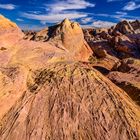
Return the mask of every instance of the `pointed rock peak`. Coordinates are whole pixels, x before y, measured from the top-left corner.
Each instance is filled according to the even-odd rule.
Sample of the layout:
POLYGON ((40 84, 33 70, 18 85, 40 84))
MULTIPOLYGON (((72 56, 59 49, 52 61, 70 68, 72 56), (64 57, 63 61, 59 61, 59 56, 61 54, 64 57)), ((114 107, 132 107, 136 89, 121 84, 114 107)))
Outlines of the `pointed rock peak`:
POLYGON ((14 28, 18 28, 18 26, 13 22, 6 18, 2 15, 0 13, 0 29, 5 29, 14 28))
POLYGON ((67 18, 66 18, 61 22, 66 23, 71 23, 71 21, 67 18))
POLYGON ((126 20, 122 20, 121 23, 125 23, 124 24, 129 22, 126 20))
POLYGON ((72 29, 76 30, 81 28, 79 24, 80 23, 75 22, 71 22, 68 18, 66 18, 61 22, 61 26, 65 27, 63 28, 67 27, 71 29, 72 29))
POLYGON ((65 18, 62 22, 61 24, 64 25, 68 26, 71 25, 71 21, 67 18, 65 18))
POLYGON ((134 29, 133 28, 129 22, 130 21, 124 20, 120 22, 119 22, 114 29, 115 32, 118 31, 123 34, 133 34, 134 33, 134 29))

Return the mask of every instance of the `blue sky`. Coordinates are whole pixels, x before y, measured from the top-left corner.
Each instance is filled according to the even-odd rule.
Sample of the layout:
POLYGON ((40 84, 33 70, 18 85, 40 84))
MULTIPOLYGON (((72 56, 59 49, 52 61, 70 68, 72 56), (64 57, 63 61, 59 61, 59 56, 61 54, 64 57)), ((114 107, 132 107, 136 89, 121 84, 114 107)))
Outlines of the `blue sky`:
POLYGON ((110 26, 119 21, 124 19, 131 20, 139 19, 140 21, 140 0, 86 0, 0 0, 0 13, 18 24, 21 28, 26 29, 38 29, 42 28, 46 26, 49 26, 61 21, 65 18, 68 18, 74 21, 80 22, 79 23, 83 26, 94 26, 98 27, 102 26, 105 27, 110 26))

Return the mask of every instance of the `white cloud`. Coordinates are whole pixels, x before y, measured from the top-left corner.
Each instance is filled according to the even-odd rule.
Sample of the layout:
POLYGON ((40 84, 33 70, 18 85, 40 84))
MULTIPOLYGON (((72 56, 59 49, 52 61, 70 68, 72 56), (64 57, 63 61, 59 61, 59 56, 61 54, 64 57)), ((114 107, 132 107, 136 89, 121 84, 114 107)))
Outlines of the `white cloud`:
POLYGON ((21 13, 21 16, 29 19, 39 20, 42 24, 49 23, 54 23, 62 21, 64 18, 68 18, 73 20, 74 19, 84 18, 88 18, 88 13, 81 12, 77 11, 81 9, 86 9, 88 7, 93 7, 96 5, 93 3, 88 2, 85 0, 67 0, 63 1, 65 0, 59 1, 61 0, 56 0, 56 2, 52 4, 44 4, 46 12, 45 14, 36 13, 32 12, 33 13, 27 12, 21 13))
POLYGON ((25 21, 23 19, 19 18, 15 19, 18 21, 25 21))
POLYGON ((136 4, 135 2, 131 1, 127 3, 123 8, 123 10, 125 10, 129 11, 134 10, 140 8, 140 4, 136 4))
POLYGON ((51 13, 55 13, 71 10, 75 10, 86 9, 88 7, 95 7, 95 4, 93 3, 88 2, 84 0, 67 0, 63 1, 65 0, 61 1, 57 0, 58 1, 52 4, 46 4, 45 7, 46 5, 46 10, 49 11, 53 12, 51 13))
POLYGON ((94 22, 93 23, 92 25, 97 28, 108 28, 117 24, 113 22, 103 21, 99 20, 94 22))
POLYGON ((123 16, 127 15, 127 12, 117 11, 116 14, 123 16))
POLYGON ((16 5, 10 4, 0 4, 0 9, 13 10, 16 8, 16 5))
POLYGON ((111 18, 119 20, 119 21, 123 19, 129 19, 134 20, 138 19, 139 21, 140 17, 138 16, 128 15, 127 12, 118 11, 114 14, 107 14, 103 13, 102 15, 102 13, 98 14, 93 13, 92 15, 96 17, 96 16, 108 18, 111 18))
POLYGON ((125 21, 124 20, 131 22, 135 21, 135 19, 129 19, 125 18, 123 19, 122 17, 121 21, 125 21))
POLYGON ((84 24, 86 24, 94 20, 90 17, 85 18, 81 19, 81 23, 84 24))
POLYGON ((89 15, 85 13, 71 12, 72 13, 67 12, 69 13, 64 13, 60 14, 62 13, 58 14, 60 13, 56 14, 49 14, 39 15, 26 13, 22 13, 22 16, 26 18, 31 19, 38 20, 42 22, 45 21, 48 23, 54 23, 59 22, 66 18, 73 19, 83 18, 88 16, 89 15))
POLYGON ((113 17, 120 20, 125 17, 128 16, 126 12, 118 11, 117 11, 115 15, 112 15, 113 17))

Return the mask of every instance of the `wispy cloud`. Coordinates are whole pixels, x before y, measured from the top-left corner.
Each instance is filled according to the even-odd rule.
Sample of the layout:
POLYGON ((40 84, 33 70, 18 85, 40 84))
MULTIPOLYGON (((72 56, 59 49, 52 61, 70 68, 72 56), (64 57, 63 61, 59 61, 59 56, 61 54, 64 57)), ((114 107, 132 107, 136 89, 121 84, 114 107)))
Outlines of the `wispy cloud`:
POLYGON ((122 0, 107 0, 107 2, 113 2, 120 1, 122 0))
POLYGON ((82 24, 86 24, 93 21, 93 18, 89 17, 85 18, 82 18, 81 21, 82 24))
POLYGON ((129 11, 134 10, 140 8, 140 4, 136 4, 136 2, 132 1, 128 2, 123 8, 123 10, 125 10, 129 11))
POLYGON ((57 12, 61 12, 71 10, 75 10, 86 9, 88 7, 95 7, 95 4, 93 3, 88 2, 84 0, 64 0, 66 1, 62 0, 64 1, 58 1, 52 4, 45 4, 47 10, 48 10, 54 13, 57 12))
POLYGON ((112 15, 113 18, 120 20, 123 18, 128 16, 127 12, 117 11, 115 15, 112 15))
POLYGON ((0 9, 13 10, 16 8, 16 5, 12 4, 0 4, 0 9))
POLYGON ((100 20, 93 22, 92 26, 99 28, 103 27, 101 28, 107 28, 115 25, 117 24, 113 22, 103 21, 100 20))
POLYGON ((72 13, 67 12, 69 13, 61 13, 53 15, 52 14, 50 15, 46 14, 42 15, 31 14, 27 13, 22 13, 22 16, 26 18, 31 19, 42 21, 42 23, 45 23, 43 21, 46 21, 48 23, 54 23, 62 21, 64 18, 75 19, 87 17, 88 15, 85 13, 71 12, 72 13))
POLYGON ((44 8, 46 11, 47 12, 43 14, 33 13, 25 12, 21 13, 21 16, 29 19, 39 20, 42 24, 49 23, 54 23, 62 21, 64 18, 68 18, 74 20, 72 19, 84 18, 88 18, 88 13, 84 12, 80 12, 79 10, 88 8, 89 7, 95 7, 95 3, 91 3, 85 0, 64 0, 66 1, 62 0, 63 1, 56 0, 55 3, 49 4, 44 4, 44 8))
POLYGON ((24 21, 23 19, 19 18, 16 19, 16 20, 21 22, 24 21))
POLYGON ((119 21, 123 20, 124 19, 134 20, 138 19, 139 21, 140 17, 140 16, 136 16, 128 15, 128 13, 127 12, 117 11, 116 13, 112 14, 100 13, 98 14, 92 13, 93 16, 100 17, 110 18, 115 19, 119 21))

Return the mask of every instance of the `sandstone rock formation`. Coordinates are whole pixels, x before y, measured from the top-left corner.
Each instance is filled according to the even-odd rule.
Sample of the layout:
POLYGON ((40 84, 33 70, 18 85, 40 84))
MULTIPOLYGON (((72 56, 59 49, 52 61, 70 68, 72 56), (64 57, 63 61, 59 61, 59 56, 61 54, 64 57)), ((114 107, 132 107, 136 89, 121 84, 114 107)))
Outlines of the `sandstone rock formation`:
POLYGON ((64 49, 70 52, 72 56, 73 57, 78 60, 81 61, 87 61, 90 56, 92 55, 92 51, 84 39, 83 31, 82 30, 79 24, 75 22, 72 22, 68 19, 63 20, 60 24, 47 28, 44 29, 34 34, 33 32, 31 37, 30 34, 26 33, 26 36, 23 38, 37 41, 41 41, 45 42, 48 41, 55 44, 57 46, 62 49, 64 49))
POLYGON ((132 99, 140 105, 140 61, 139 59, 130 58, 126 59, 122 60, 122 61, 118 66, 114 67, 112 73, 111 71, 107 77, 112 81, 118 86, 120 87, 128 93, 132 99))
POLYGON ((133 28, 134 29, 136 33, 140 33, 140 21, 139 20, 135 20, 137 21, 134 21, 130 23, 133 28))
POLYGON ((75 57, 75 55, 77 59, 82 61, 87 60, 88 60, 89 56, 92 55, 92 51, 84 39, 84 37, 83 32, 79 24, 75 22, 73 22, 73 23, 68 20, 70 19, 66 19, 60 23, 60 24, 56 29, 53 34, 52 38, 50 40, 56 43, 59 42, 61 42, 64 47, 75 57))
POLYGON ((26 40, 34 40, 36 35, 36 32, 34 31, 25 31, 23 30, 24 35, 25 34, 23 38, 26 40))
MULTIPOLYGON (((12 94, 12 90, 10 95, 6 94, 1 96, 1 110, 5 109, 3 104, 6 102, 8 108, 6 112, 2 112, 0 117, 1 121, 0 136, 2 140, 20 139, 25 140, 29 139, 30 140, 41 139, 39 140, 48 139, 64 139, 62 140, 70 139, 85 139, 108 140, 120 139, 124 140, 129 139, 139 139, 140 133, 140 112, 138 108, 126 94, 125 92, 120 89, 110 82, 107 78, 103 77, 100 73, 86 65, 74 63, 59 63, 57 64, 52 64, 48 65, 48 67, 34 71, 29 72, 26 78, 26 89, 21 87, 18 89, 22 92, 18 92, 19 95, 12 94), (15 101, 14 103, 10 103, 12 96, 15 101)), ((16 73, 11 80, 19 78, 16 73)))
POLYGON ((4 31, 7 30, 8 31, 12 29, 18 28, 18 26, 14 23, 10 21, 10 20, 6 18, 2 15, 0 15, 0 23, 1 27, 0 25, 0 31, 4 31))
POLYGON ((123 34, 133 34, 134 32, 134 30, 130 23, 128 21, 124 20, 124 21, 118 23, 114 29, 114 32, 118 31, 123 34))
POLYGON ((140 35, 139 33, 140 25, 138 20, 132 22, 124 21, 123 21, 119 23, 115 26, 105 31, 98 33, 99 34, 93 32, 93 29, 84 29, 84 33, 86 30, 85 38, 89 45, 92 49, 94 53, 95 56, 91 59, 90 60, 93 67, 100 71, 103 74, 109 78, 113 82, 118 86, 127 92, 133 100, 139 104, 140 99, 139 98, 139 92, 140 94, 139 87, 140 80, 139 77, 139 67, 140 65, 136 65, 136 62, 139 62, 140 56, 140 35), (129 62, 134 62, 133 64, 129 64, 129 62))
MULTIPOLYGON (((12 44, 10 44, 8 39, 0 38, 0 44, 2 47, 0 50, 0 136, 1 140, 87 140, 85 139, 98 140, 136 140, 140 138, 140 113, 139 106, 128 96, 126 92, 115 85, 106 77, 93 68, 94 65, 88 64, 88 59, 93 50, 95 53, 93 57, 98 57, 98 65, 105 64, 108 68, 109 73, 113 67, 117 69, 122 65, 116 66, 119 61, 114 51, 114 48, 110 50, 109 42, 96 42, 97 50, 89 48, 88 44, 85 42, 83 33, 78 23, 71 23, 67 18, 63 22, 49 29, 47 28, 37 33, 33 32, 29 33, 30 39, 29 39, 27 33, 23 40, 21 30, 16 25, 12 28, 15 32, 11 34, 11 29, 6 28, 4 32, 7 32, 9 39, 20 34, 21 36, 16 40, 12 40, 12 44), (79 60, 85 62, 78 62, 79 60), (7 44, 4 44, 5 40, 7 44)), ((4 18, 2 23, 6 20, 8 23, 8 27, 11 22, 4 18)))
MULTIPOLYGON (((120 22, 115 26, 108 29, 84 29, 85 37, 86 40, 90 46, 90 47, 94 48, 94 47, 97 42, 101 42, 100 43, 103 44, 102 42, 104 42, 106 41, 111 48, 110 50, 113 50, 112 53, 116 52, 116 55, 114 55, 118 58, 126 58, 131 57, 140 58, 140 44, 139 39, 140 41, 140 35, 138 32, 139 29, 140 31, 140 25, 138 20, 132 22, 124 21, 120 22)), ((104 45, 101 47, 104 48, 104 45)))
POLYGON ((0 40, 2 40, 0 44, 0 48, 3 47, 9 47, 13 45, 15 43, 20 39, 23 37, 23 33, 22 32, 16 24, 7 19, 1 15, 0 16, 0 40), (9 43, 10 45, 10 46, 8 45, 9 43))
POLYGON ((15 46, 16 43, 23 38, 23 34, 22 32, 15 23, 12 22, 1 15, 0 16, 0 66, 6 65, 12 56, 16 49, 15 46))

